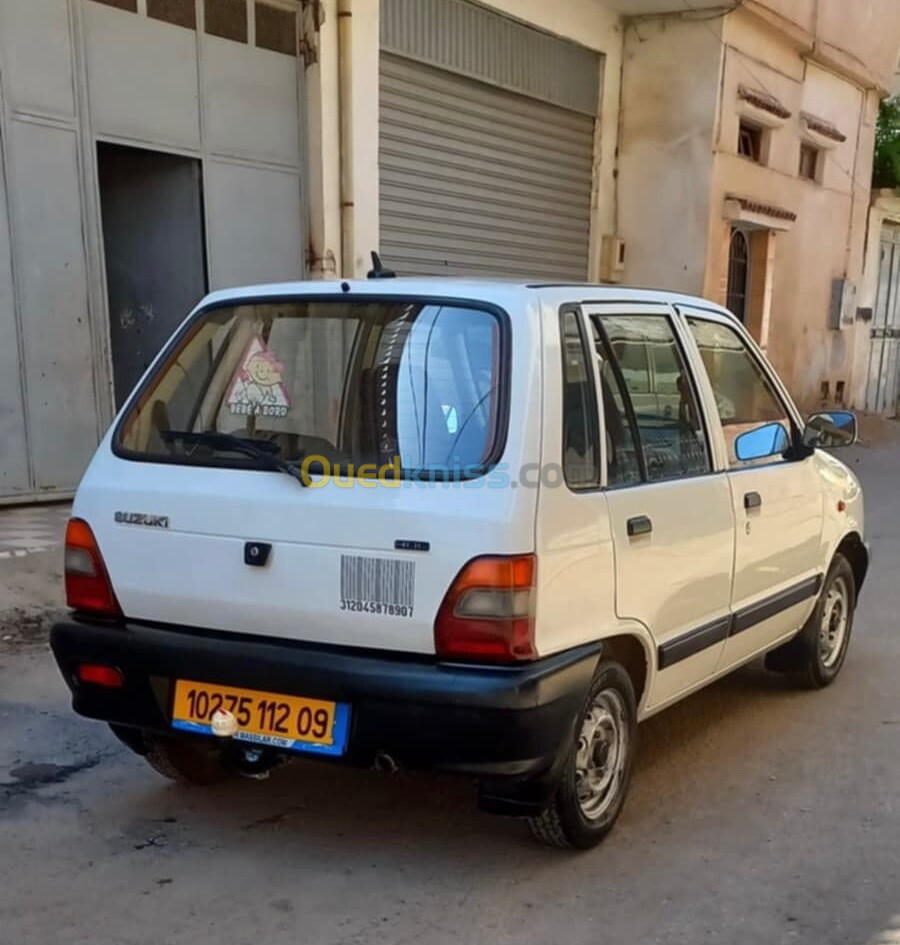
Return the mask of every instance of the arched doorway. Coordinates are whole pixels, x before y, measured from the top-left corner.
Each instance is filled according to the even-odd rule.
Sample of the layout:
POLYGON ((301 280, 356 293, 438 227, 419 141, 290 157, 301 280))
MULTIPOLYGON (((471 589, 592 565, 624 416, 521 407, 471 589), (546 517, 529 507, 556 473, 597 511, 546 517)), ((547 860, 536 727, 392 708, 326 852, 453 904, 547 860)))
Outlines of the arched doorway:
POLYGON ((739 318, 741 322, 746 324, 747 304, 750 280, 750 251, 748 235, 743 229, 734 228, 730 240, 728 275, 727 297, 726 306, 739 318))

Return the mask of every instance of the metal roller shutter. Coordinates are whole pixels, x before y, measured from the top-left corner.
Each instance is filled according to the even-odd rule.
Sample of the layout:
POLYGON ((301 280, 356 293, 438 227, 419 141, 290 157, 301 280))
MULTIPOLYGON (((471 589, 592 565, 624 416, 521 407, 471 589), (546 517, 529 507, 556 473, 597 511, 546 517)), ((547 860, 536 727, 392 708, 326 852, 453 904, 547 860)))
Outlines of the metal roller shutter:
POLYGON ((534 279, 584 280, 587 275, 594 122, 591 117, 388 54, 381 54, 380 175, 381 252, 386 262, 401 274, 472 274, 534 279))

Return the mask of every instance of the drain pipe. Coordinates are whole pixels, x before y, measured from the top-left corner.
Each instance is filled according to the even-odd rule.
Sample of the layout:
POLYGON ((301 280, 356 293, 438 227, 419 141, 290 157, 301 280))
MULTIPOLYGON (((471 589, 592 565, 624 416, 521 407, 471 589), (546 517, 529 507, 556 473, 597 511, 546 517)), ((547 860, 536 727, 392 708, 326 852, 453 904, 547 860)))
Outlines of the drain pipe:
POLYGON ((338 0, 338 62, 339 68, 338 83, 340 194, 341 242, 341 275, 352 279, 355 273, 354 244, 354 201, 352 91, 352 0, 338 0))

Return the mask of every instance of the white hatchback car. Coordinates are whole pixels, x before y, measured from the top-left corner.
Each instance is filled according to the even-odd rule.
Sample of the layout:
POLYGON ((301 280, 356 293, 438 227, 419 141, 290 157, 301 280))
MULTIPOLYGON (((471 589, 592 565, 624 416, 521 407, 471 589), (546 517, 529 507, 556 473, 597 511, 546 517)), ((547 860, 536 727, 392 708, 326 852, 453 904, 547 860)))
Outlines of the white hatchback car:
POLYGON ((824 450, 856 439, 854 415, 835 411, 804 422, 762 354, 732 314, 701 299, 618 287, 534 285, 448 280, 287 284, 217 292, 201 302, 159 355, 103 440, 78 490, 66 543, 66 584, 72 618, 53 627, 52 646, 78 713, 108 722, 121 740, 170 777, 206 783, 235 770, 253 775, 302 754, 363 766, 431 768, 475 776, 484 810, 528 817, 538 838, 560 846, 589 847, 605 835, 621 810, 631 774, 637 723, 764 652, 769 666, 815 688, 832 682, 845 660, 857 597, 868 567, 860 483, 846 467, 824 450))

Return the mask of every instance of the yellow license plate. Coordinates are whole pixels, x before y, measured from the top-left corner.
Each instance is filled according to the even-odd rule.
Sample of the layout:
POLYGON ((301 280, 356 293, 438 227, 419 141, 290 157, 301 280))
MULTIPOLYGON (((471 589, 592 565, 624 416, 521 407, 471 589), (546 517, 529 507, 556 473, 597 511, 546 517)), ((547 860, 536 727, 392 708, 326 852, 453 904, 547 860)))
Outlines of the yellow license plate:
POLYGON ((340 756, 345 751, 349 726, 349 704, 177 679, 171 725, 179 730, 212 735, 211 721, 215 711, 220 710, 233 714, 237 725, 234 739, 296 751, 340 756))

